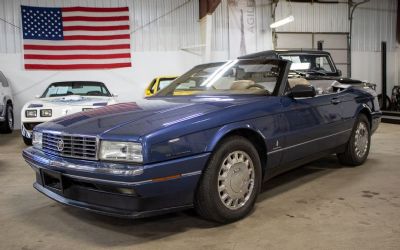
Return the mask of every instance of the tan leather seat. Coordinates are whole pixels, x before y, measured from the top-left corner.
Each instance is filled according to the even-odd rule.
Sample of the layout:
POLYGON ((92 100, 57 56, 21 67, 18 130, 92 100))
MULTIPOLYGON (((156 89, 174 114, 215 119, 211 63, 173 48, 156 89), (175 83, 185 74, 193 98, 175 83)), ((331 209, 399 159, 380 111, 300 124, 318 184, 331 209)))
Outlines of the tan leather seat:
POLYGON ((255 82, 251 80, 238 80, 233 82, 230 88, 232 90, 243 90, 248 89, 248 87, 255 84, 255 82))
POLYGON ((310 85, 309 81, 305 80, 307 79, 301 78, 289 78, 288 81, 290 88, 292 88, 297 85, 310 85))

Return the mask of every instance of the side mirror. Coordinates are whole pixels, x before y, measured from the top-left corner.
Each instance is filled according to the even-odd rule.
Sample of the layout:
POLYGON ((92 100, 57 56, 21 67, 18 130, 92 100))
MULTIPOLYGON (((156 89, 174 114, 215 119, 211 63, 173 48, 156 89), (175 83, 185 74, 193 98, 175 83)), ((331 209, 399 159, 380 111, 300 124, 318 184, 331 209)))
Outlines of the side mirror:
POLYGON ((337 69, 337 72, 339 76, 342 76, 342 71, 339 69, 337 69))
POLYGON ((316 94, 315 88, 313 86, 309 85, 295 85, 294 87, 290 89, 287 93, 288 96, 293 98, 310 97, 314 97, 316 94))
POLYGON ((118 94, 112 93, 112 97, 118 97, 118 94))
POLYGON ((38 99, 42 96, 39 95, 35 95, 35 98, 38 99))

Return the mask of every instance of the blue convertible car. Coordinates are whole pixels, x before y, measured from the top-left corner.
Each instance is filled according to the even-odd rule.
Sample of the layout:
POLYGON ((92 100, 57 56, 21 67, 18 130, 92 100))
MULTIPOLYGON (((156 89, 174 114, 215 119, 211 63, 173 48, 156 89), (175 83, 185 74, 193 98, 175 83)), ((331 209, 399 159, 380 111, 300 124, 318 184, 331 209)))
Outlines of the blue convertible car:
POLYGON ((263 182, 278 174, 330 154, 336 154, 342 164, 356 166, 362 164, 368 156, 372 133, 377 129, 381 115, 375 92, 361 86, 344 84, 330 78, 308 79, 304 74, 290 68, 291 61, 279 59, 248 58, 219 63, 211 63, 197 66, 177 79, 154 96, 137 103, 125 103, 70 115, 36 126, 33 133, 33 146, 23 150, 23 156, 36 173, 35 189, 60 203, 104 214, 126 217, 141 217, 193 207, 204 218, 223 223, 231 222, 243 218, 251 211, 263 182))

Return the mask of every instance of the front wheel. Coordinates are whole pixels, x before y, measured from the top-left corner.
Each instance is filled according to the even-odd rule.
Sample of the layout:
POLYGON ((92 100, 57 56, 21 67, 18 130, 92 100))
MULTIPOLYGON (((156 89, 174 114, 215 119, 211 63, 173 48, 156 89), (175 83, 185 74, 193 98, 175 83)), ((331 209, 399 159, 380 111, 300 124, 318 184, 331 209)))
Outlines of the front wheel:
POLYGON ((4 122, 0 123, 0 132, 3 133, 11 133, 13 129, 14 123, 13 109, 12 105, 8 104, 6 105, 5 114, 5 118, 4 122))
POLYGON ((23 136, 23 140, 25 144, 25 145, 30 146, 32 145, 32 139, 30 138, 26 138, 28 137, 23 136))
POLYGON ((227 223, 239 220, 249 214, 253 207, 260 189, 261 184, 262 174, 260 159, 257 151, 251 142, 240 136, 232 136, 223 140, 211 157, 209 162, 202 175, 195 197, 195 208, 198 214, 204 218, 221 223, 227 223))
POLYGON ((355 124, 350 138, 346 146, 345 152, 337 154, 339 160, 341 164, 351 166, 357 166, 363 164, 367 158, 369 153, 371 138, 370 126, 368 118, 364 114, 360 114, 357 119, 355 124))

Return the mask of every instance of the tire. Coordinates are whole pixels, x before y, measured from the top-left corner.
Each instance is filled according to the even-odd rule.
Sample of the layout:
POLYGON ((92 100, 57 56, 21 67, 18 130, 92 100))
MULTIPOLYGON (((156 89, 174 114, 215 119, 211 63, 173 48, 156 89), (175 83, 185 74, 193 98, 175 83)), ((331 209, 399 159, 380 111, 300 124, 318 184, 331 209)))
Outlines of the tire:
POLYGON ((357 119, 353 128, 350 139, 347 143, 346 147, 345 152, 337 154, 339 161, 342 165, 353 166, 358 166, 364 163, 368 157, 371 141, 371 137, 370 124, 368 118, 364 114, 360 114, 357 119))
POLYGON ((28 138, 24 136, 22 136, 23 138, 23 142, 24 140, 25 145, 30 146, 32 145, 32 139, 30 138, 28 138))
POLYGON ((240 136, 230 136, 222 141, 212 155, 203 173, 195 194, 194 205, 197 212, 203 218, 220 223, 230 223, 242 219, 251 212, 261 187, 262 174, 260 158, 256 149, 250 141, 240 136), (247 165, 245 162, 246 158, 248 161, 247 165), (226 186, 224 183, 230 183, 226 186), (238 199, 237 196, 243 196, 238 199), (229 198, 222 198, 227 196, 229 198))
POLYGON ((0 132, 3 133, 12 133, 14 125, 14 120, 13 109, 12 105, 8 104, 6 105, 5 114, 5 121, 0 123, 0 132))

